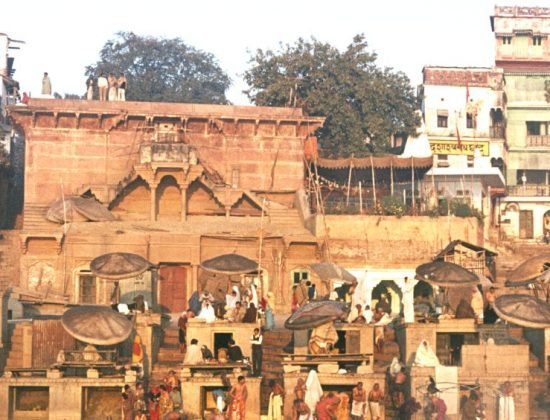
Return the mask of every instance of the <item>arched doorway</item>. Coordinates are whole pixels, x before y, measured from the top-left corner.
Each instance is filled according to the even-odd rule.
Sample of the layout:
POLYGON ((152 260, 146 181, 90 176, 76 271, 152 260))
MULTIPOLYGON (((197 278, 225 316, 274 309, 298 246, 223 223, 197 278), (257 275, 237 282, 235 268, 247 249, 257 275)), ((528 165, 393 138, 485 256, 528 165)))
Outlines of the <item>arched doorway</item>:
POLYGON ((396 315, 400 313, 401 309, 402 291, 393 280, 383 280, 373 289, 371 297, 371 307, 375 308, 377 303, 381 300, 383 294, 385 295, 390 305, 391 309, 391 314, 396 315))
POLYGON ((158 220, 180 220, 182 211, 182 198, 181 191, 174 177, 169 175, 163 177, 157 189, 157 198, 158 220))

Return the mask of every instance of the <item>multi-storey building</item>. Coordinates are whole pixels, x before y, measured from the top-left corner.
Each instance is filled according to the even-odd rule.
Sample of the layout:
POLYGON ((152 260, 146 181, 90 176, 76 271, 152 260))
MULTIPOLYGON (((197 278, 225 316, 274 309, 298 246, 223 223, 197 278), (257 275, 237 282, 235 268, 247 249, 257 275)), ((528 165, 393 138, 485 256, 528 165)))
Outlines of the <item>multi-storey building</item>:
POLYGON ((544 7, 497 6, 491 20, 492 29, 495 36, 495 65, 504 70, 506 105, 506 137, 508 146, 507 169, 508 196, 501 201, 501 231, 508 237, 530 240, 540 240, 550 229, 550 105, 548 93, 550 86, 550 8, 544 7))
POLYGON ((503 75, 501 70, 493 68, 468 68, 427 66, 423 70, 423 83, 420 88, 425 129, 434 157, 434 166, 423 179, 424 195, 437 199, 437 204, 444 200, 459 200, 482 212, 488 222, 491 218, 495 195, 502 194, 505 183, 503 171, 506 159, 503 82, 503 75))

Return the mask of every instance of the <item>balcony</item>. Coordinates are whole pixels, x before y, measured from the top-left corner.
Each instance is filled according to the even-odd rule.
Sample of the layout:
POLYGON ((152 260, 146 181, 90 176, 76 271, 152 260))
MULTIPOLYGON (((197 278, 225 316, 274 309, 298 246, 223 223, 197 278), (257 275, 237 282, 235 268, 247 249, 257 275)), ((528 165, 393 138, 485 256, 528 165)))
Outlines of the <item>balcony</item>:
POLYGON ((527 135, 526 140, 526 146, 528 147, 539 148, 543 147, 544 148, 550 147, 550 135, 546 134, 547 135, 527 135))
POLYGON ((507 189, 508 196, 525 197, 535 197, 533 196, 541 197, 550 196, 550 185, 542 184, 526 184, 524 185, 508 186, 507 189))
POLYGON ((491 139, 504 139, 505 137, 505 127, 503 126, 490 126, 489 130, 490 130, 489 134, 491 139))

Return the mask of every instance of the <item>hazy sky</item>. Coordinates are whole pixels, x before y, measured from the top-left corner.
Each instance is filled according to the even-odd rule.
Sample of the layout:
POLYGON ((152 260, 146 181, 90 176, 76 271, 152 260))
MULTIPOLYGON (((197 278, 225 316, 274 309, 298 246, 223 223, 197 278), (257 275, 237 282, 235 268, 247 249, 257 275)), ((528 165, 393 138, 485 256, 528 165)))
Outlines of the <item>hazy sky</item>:
MULTIPOLYGON (((343 49, 350 43, 355 34, 364 33, 371 49, 378 54, 380 64, 404 71, 415 85, 421 82, 421 70, 424 65, 459 66, 489 66, 493 65, 494 43, 490 25, 490 17, 494 11, 495 0, 276 0, 272 1, 252 0, 153 0, 98 0, 87 2, 68 0, 31 1, 27 0, 10 0, 0 5, 0 31, 27 43, 11 53, 15 56, 16 79, 20 81, 22 91, 39 94, 43 71, 49 72, 54 92, 83 94, 85 90, 84 67, 97 61, 101 47, 119 31, 132 31, 136 34, 170 38, 178 37, 188 44, 214 54, 234 82, 227 95, 234 104, 247 104, 247 99, 241 92, 246 88, 241 75, 248 66, 249 52, 261 48, 277 48, 280 42, 292 43, 300 37, 313 37, 343 49)), ((501 0, 496 4, 550 7, 550 0, 501 0)))

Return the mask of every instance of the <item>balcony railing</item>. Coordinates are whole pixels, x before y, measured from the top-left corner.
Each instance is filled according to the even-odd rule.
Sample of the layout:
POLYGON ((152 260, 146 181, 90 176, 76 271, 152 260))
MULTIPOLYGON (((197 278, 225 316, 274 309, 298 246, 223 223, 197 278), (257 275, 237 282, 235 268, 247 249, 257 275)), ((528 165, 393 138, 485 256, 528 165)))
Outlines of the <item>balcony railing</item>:
POLYGON ((529 147, 550 147, 550 135, 546 134, 548 135, 527 135, 526 140, 526 146, 529 147))
POLYGON ((537 196, 550 196, 550 185, 542 184, 528 184, 524 185, 508 186, 507 191, 509 196, 520 196, 518 197, 525 196, 523 197, 530 196, 528 197, 537 196))

